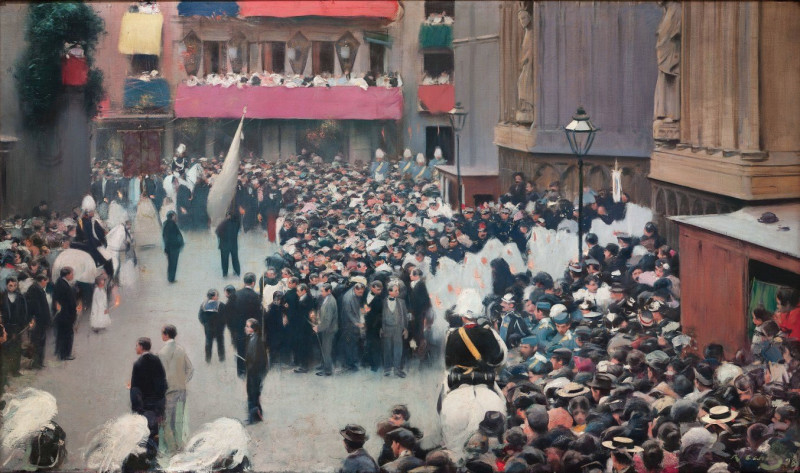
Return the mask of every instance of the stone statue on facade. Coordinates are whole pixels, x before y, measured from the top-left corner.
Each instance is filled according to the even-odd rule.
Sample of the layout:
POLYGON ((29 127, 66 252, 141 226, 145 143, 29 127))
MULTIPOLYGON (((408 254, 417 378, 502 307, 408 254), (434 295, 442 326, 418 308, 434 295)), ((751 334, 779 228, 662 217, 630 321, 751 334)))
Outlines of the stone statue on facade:
POLYGON ((682 6, 678 1, 659 2, 665 11, 658 29, 656 46, 658 71, 654 101, 654 139, 662 141, 674 141, 679 139, 680 101, 680 65, 681 43, 681 22, 682 6))
POLYGON ((531 16, 527 9, 521 9, 518 13, 518 18, 522 29, 524 33, 520 51, 520 73, 518 79, 518 101, 516 113, 516 122, 522 124, 531 124, 534 118, 533 59, 534 61, 531 16))

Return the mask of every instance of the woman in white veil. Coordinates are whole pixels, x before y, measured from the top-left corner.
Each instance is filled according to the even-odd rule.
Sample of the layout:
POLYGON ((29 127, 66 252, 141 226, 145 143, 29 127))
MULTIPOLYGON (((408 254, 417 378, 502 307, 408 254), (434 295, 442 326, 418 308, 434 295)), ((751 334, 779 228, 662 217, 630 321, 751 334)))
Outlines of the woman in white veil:
MULTIPOLYGON (((140 247, 147 247, 159 245, 161 240, 161 221, 153 203, 146 192, 141 192, 136 212, 136 216, 133 223, 133 234, 136 245, 140 247)), ((139 181, 144 183, 144 178, 139 181)))

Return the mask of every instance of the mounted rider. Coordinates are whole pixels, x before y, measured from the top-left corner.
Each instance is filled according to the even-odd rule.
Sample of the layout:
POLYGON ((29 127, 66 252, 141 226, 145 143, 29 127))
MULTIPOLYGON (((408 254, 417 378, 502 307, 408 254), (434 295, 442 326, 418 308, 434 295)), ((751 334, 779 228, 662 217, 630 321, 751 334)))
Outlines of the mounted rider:
POLYGON ((114 270, 112 262, 108 260, 99 252, 98 248, 107 246, 106 235, 106 231, 100 221, 95 215, 96 205, 95 201, 89 194, 83 198, 81 209, 81 214, 77 221, 76 234, 74 241, 70 244, 71 248, 83 250, 91 255, 97 267, 103 267, 109 277, 113 277, 114 270))
POLYGON ((485 384, 492 389, 496 387, 495 380, 497 372, 504 365, 507 351, 506 345, 497 333, 482 316, 482 300, 476 291, 472 289, 466 289, 459 295, 455 310, 461 317, 463 326, 457 329, 452 329, 447 335, 445 345, 445 364, 448 371, 447 386, 451 390, 463 384, 475 385, 480 384, 485 384))

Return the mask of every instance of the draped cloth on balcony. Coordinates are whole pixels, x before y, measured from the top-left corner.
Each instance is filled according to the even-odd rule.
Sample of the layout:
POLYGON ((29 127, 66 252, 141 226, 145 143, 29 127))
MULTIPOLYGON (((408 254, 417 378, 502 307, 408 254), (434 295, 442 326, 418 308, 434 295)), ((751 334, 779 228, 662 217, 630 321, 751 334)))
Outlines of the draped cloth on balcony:
POLYGON ((398 120, 402 118, 403 108, 403 97, 401 88, 370 87, 366 90, 353 86, 296 88, 255 86, 239 88, 233 86, 228 88, 207 85, 191 87, 181 83, 177 89, 174 109, 176 118, 238 118, 244 105, 248 107, 248 118, 261 119, 348 119, 375 120, 398 120))
POLYGON ((236 2, 216 1, 181 1, 178 5, 178 12, 180 16, 201 16, 205 17, 226 16, 237 16, 239 12, 239 6, 236 2))
POLYGON ((451 25, 435 24, 437 25, 424 24, 420 26, 419 37, 419 44, 421 49, 438 48, 452 48, 452 44, 453 38, 451 25))
POLYGON ((455 105, 454 85, 450 84, 442 84, 440 85, 420 85, 418 88, 418 96, 421 108, 433 114, 448 113, 455 105))
POLYGON ((161 42, 163 19, 161 14, 151 14, 126 12, 122 17, 118 47, 120 53, 125 54, 161 55, 161 42))
POLYGON ((338 17, 362 17, 394 19, 398 10, 398 2, 394 0, 307 0, 301 1, 270 0, 266 1, 239 1, 240 17, 278 17, 283 18, 307 16, 338 17))

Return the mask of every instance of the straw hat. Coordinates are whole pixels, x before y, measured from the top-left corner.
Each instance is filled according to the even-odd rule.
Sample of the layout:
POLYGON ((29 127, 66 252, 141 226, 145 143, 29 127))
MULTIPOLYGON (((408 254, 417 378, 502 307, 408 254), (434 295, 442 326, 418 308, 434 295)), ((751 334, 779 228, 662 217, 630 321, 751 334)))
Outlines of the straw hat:
POLYGON ((634 445, 634 441, 632 439, 625 437, 612 437, 614 439, 602 442, 602 445, 607 448, 617 450, 622 450, 629 453, 639 453, 643 451, 641 447, 634 445))
POLYGON ((736 418, 739 412, 732 411, 729 406, 714 406, 709 411, 709 413, 701 418, 702 422, 709 424, 722 424, 727 423, 736 418))

